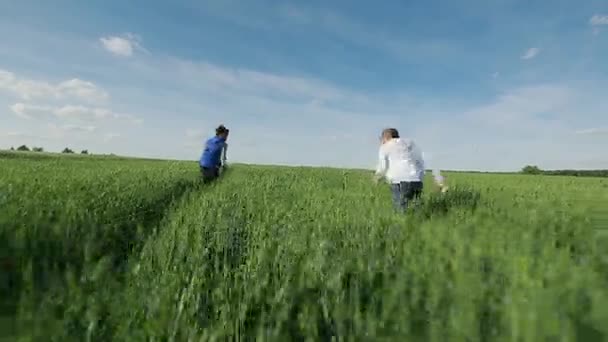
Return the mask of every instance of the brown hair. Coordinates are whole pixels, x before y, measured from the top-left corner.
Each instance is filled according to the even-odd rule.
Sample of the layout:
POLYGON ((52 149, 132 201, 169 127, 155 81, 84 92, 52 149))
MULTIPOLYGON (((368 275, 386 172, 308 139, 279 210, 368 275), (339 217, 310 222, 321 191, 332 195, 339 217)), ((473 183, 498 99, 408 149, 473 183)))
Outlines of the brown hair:
POLYGON ((228 129, 222 124, 216 128, 216 135, 228 134, 229 133, 229 129, 228 129))
POLYGON ((399 133, 397 129, 395 128, 387 128, 383 130, 382 133, 381 137, 399 138, 399 133))

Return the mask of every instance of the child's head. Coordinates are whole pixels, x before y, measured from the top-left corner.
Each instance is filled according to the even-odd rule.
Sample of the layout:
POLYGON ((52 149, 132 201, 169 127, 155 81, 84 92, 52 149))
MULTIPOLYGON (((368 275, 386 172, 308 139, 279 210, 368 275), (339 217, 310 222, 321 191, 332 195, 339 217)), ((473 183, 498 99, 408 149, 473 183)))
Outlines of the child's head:
POLYGON ((216 136, 226 139, 228 138, 229 133, 229 129, 228 129, 222 124, 216 128, 216 136))
POLYGON ((398 130, 395 128, 387 128, 383 130, 381 136, 381 143, 383 144, 391 140, 392 139, 400 138, 398 130))

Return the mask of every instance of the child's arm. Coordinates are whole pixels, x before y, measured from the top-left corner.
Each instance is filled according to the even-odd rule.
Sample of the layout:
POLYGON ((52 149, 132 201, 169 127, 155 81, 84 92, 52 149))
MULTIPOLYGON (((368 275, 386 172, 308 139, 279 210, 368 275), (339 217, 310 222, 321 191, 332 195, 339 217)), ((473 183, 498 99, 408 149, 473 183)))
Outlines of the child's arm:
POLYGON ((388 166, 388 157, 384 150, 385 149, 380 148, 379 153, 379 157, 375 175, 376 180, 378 180, 381 178, 385 176, 388 166))
POLYGON ((224 145, 222 153, 222 166, 225 166, 226 164, 227 158, 227 154, 228 144, 226 143, 224 143, 224 145))

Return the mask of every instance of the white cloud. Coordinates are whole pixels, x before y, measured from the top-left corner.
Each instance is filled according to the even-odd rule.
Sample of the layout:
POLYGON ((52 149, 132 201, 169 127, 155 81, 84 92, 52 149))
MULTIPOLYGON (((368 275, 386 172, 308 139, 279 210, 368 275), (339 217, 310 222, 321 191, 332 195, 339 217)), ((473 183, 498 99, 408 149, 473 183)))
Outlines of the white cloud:
POLYGON ((0 86, 4 87, 5 86, 14 82, 16 78, 14 74, 11 72, 4 70, 0 69, 0 86))
POLYGON ((592 16, 589 21, 590 25, 594 26, 607 25, 608 25, 608 15, 602 15, 596 14, 592 16))
POLYGON ((525 51, 525 53, 520 58, 526 60, 535 58, 539 53, 540 53, 541 49, 536 47, 532 47, 525 51))
POLYGON ((190 141, 186 141, 183 145, 183 147, 193 150, 198 150, 202 148, 202 144, 200 142, 190 141))
POLYGON ((73 120, 89 122, 93 121, 110 120, 121 120, 130 122, 136 124, 140 124, 144 121, 129 114, 120 114, 104 108, 95 108, 78 105, 67 105, 59 107, 34 105, 22 103, 17 103, 9 107, 19 117, 27 119, 41 119, 50 117, 54 117, 65 120, 73 120))
POLYGON ((444 59, 448 55, 452 57, 457 54, 465 58, 469 58, 465 50, 448 40, 439 41, 425 39, 419 35, 411 34, 397 33, 393 30, 387 30, 377 26, 371 26, 339 11, 330 10, 325 6, 316 6, 307 4, 303 2, 282 3, 252 15, 242 8, 250 6, 257 7, 251 3, 228 1, 217 2, 213 6, 207 1, 191 5, 195 11, 199 11, 208 16, 210 12, 215 16, 247 29, 274 31, 279 30, 295 31, 312 29, 325 31, 323 36, 329 36, 333 39, 343 40, 361 47, 376 49, 405 60, 436 58, 444 59))
POLYGON ((25 100, 31 100, 36 98, 40 98, 48 100, 57 100, 76 99, 91 102, 103 102, 109 98, 109 94, 92 83, 75 78, 54 84, 44 81, 21 78, 9 71, 0 69, 0 90, 4 90, 14 94, 25 100))
POLYGON ((106 133, 105 135, 104 133, 103 140, 105 142, 109 142, 121 136, 120 134, 116 133, 106 133))
MULTIPOLYGON (((602 147, 596 142, 574 135, 572 126, 593 120, 598 126, 607 127, 602 115, 606 104, 601 99, 601 93, 590 87, 574 82, 567 84, 544 84, 508 89, 485 105, 476 105, 467 110, 460 111, 449 109, 439 116, 443 119, 424 122, 416 127, 415 134, 424 149, 433 155, 432 167, 487 170, 515 170, 524 165, 532 163, 537 164, 543 168, 582 168, 590 157, 601 153, 602 147)), ((607 129, 578 130, 578 134, 607 134, 607 129)))
MULTIPOLYGON (((188 112, 197 112, 202 114, 197 119, 196 127, 202 127, 198 122, 202 119, 206 131, 211 132, 222 121, 232 127, 236 121, 252 123, 250 119, 241 120, 245 117, 275 125, 298 125, 302 128, 301 133, 307 129, 319 130, 313 122, 317 120, 325 120, 324 126, 337 122, 367 119, 372 111, 378 120, 396 108, 401 112, 409 100, 397 95, 379 99, 368 98, 368 94, 336 86, 323 80, 307 77, 276 74, 244 69, 226 67, 207 63, 199 63, 169 58, 160 60, 155 69, 145 68, 146 76, 170 89, 174 94, 172 102, 188 112), (399 106, 393 106, 394 102, 399 102, 399 106)), ((176 112, 176 105, 166 106, 165 111, 176 112)), ((200 145, 200 141, 195 142, 200 145)))
POLYGON ((88 125, 82 126, 84 125, 73 125, 67 124, 69 125, 64 125, 61 127, 67 131, 74 132, 90 132, 88 133, 94 132, 97 130, 97 126, 88 125))
MULTIPOLYGON (((586 156, 587 147, 571 146, 574 156, 563 157, 563 144, 554 146, 547 143, 548 129, 572 139, 573 126, 562 129, 554 124, 544 127, 543 118, 535 119, 537 113, 555 111, 596 115, 598 111, 576 108, 581 102, 570 105, 571 88, 548 85, 506 90, 494 99, 485 99, 481 94, 470 99, 471 105, 466 107, 440 95, 423 94, 413 101, 402 93, 383 94, 354 90, 316 78, 279 74, 154 56, 148 59, 138 59, 122 65, 119 75, 105 75, 122 86, 117 95, 132 103, 122 103, 135 112, 149 113, 145 135, 124 125, 106 128, 113 132, 119 128, 126 144, 114 142, 105 145, 109 153, 194 158, 200 153, 202 140, 195 141, 197 134, 211 135, 215 126, 224 121, 232 130, 230 159, 260 163, 317 164, 354 166, 373 165, 376 146, 377 129, 389 124, 401 127, 404 134, 417 139, 428 154, 434 156, 431 164, 450 168, 517 169, 527 160, 535 160, 542 168, 551 157, 570 167, 576 167, 586 156), (182 147, 187 138, 193 138, 191 151, 182 147), (561 157, 550 156, 561 149, 561 157), (200 125, 200 119, 211 125, 200 125), (501 126, 500 121, 506 121, 508 126, 501 126), (283 134, 268 134, 278 130, 283 134), (436 122, 436 127, 426 126, 436 122), (539 131, 535 137, 531 131, 539 131)), ((53 105, 48 115, 54 120, 80 117, 113 118, 106 112, 95 111, 95 106, 81 106, 71 101, 71 106, 53 105), (53 113, 61 107, 64 117, 60 118, 53 113)), ((29 132, 29 126, 35 128, 39 122, 12 121, 16 124, 12 126, 8 127, 16 131, 29 132)), ((90 140, 111 141, 119 134, 95 131, 90 140)), ((104 128, 104 124, 94 121, 74 124, 104 128)), ((20 101, 26 103, 17 110, 36 117, 27 106, 28 101, 20 101)), ((579 124, 594 128, 595 122, 581 122, 572 118, 579 124)), ((72 147, 71 136, 60 144, 72 147)), ((99 148, 87 143, 86 147, 95 150, 99 148)), ((11 79, 6 74, 2 79, 11 79)), ((597 125, 606 124, 598 120, 597 125)))
POLYGON ((109 95, 104 91, 99 89, 96 85, 91 82, 85 81, 76 78, 70 80, 59 83, 57 87, 59 93, 64 97, 72 97, 94 101, 103 101, 108 99, 109 95))
POLYGON ((124 57, 130 57, 134 54, 135 50, 145 51, 144 50, 141 44, 141 39, 139 36, 129 33, 127 33, 121 37, 119 36, 112 36, 102 37, 99 39, 105 49, 111 53, 117 56, 124 57))
POLYGON ((578 130, 574 133, 581 135, 608 135, 608 128, 606 127, 600 127, 596 128, 593 128, 578 130))
MULTIPOLYGON (((222 67, 208 63, 200 62, 199 63, 173 59, 166 62, 170 67, 168 77, 178 78, 186 84, 212 92, 220 94, 224 94, 229 91, 256 96, 275 97, 290 101, 298 101, 310 100, 325 101, 338 100, 350 96, 349 92, 319 80, 302 77, 277 75, 278 74, 259 72, 254 70, 222 67)), ((364 100, 366 96, 360 95, 359 99, 364 100)))
POLYGON ((67 137, 78 137, 88 136, 97 130, 97 127, 89 125, 75 125, 71 124, 57 125, 53 123, 48 123, 46 131, 47 137, 51 137, 55 139, 63 139, 67 137))
POLYGON ((11 131, 10 132, 2 133, 1 135, 2 137, 21 138, 31 138, 36 136, 29 134, 21 132, 11 131))
POLYGON ((16 143, 23 138, 33 142, 57 143, 70 144, 77 140, 86 141, 88 145, 96 139, 100 142, 108 142, 116 137, 117 133, 98 133, 98 124, 109 127, 114 122, 125 122, 135 124, 141 124, 143 120, 130 114, 120 113, 104 106, 98 106, 104 104, 109 97, 108 93, 93 83, 79 78, 74 78, 59 82, 26 79, 6 70, 0 70, 0 91, 6 91, 23 100, 8 106, 17 117, 28 120, 16 126, 27 126, 27 131, 16 130, 9 136, 5 134, 4 138, 16 143))
POLYGON ((204 133, 202 130, 198 129, 187 129, 186 132, 186 137, 192 139, 202 139, 204 135, 204 133))
MULTIPOLYGON (((194 129, 190 128, 185 130, 185 137, 183 145, 185 148, 198 150, 202 147, 203 141, 206 132, 201 129, 194 129)), ((210 134, 212 133, 207 133, 210 134)))
MULTIPOLYGON (((202 148, 201 140, 187 139, 196 136, 199 119, 209 124, 202 127, 212 127, 224 121, 233 131, 231 159, 243 162, 293 164, 319 164, 363 167, 367 164, 373 166, 378 130, 390 124, 402 128, 403 134, 419 140, 426 152, 433 155, 433 165, 464 169, 515 170, 531 160, 542 166, 561 165, 576 167, 579 159, 567 161, 553 152, 564 146, 552 147, 544 142, 556 138, 550 134, 572 135, 572 128, 567 127, 569 114, 582 110, 589 115, 596 114, 600 104, 590 101, 594 108, 584 108, 580 96, 587 88, 580 88, 578 83, 538 84, 505 89, 493 99, 465 107, 443 100, 441 105, 427 104, 429 99, 413 100, 402 93, 372 94, 337 86, 319 79, 257 72, 202 63, 162 59, 145 69, 147 77, 175 92, 171 104, 158 102, 157 113, 170 112, 179 117, 190 117, 189 125, 180 124, 175 130, 173 143, 158 144, 154 149, 169 156, 178 155, 182 158, 195 158, 202 148), (283 136, 268 135, 268 130, 285 132, 283 136), (364 157, 352 155, 352 150, 359 150, 364 157), (518 149, 509 151, 508 140, 518 149), (259 136, 264 136, 264 142, 260 142, 259 136), (264 145, 273 146, 267 150, 264 145)), ((212 133, 212 128, 202 131, 212 133)))
POLYGON ((280 20, 290 27, 298 24, 312 27, 316 30, 321 29, 325 31, 330 35, 353 44, 380 50, 404 60, 414 60, 435 58, 442 59, 446 56, 468 58, 463 47, 454 45, 452 41, 438 39, 428 40, 414 34, 397 33, 370 26, 354 18, 332 10, 306 5, 302 2, 297 5, 288 4, 278 8, 281 15, 280 20))
POLYGON ((42 129, 33 129, 27 133, 20 131, 11 131, 0 135, 2 137, 12 138, 21 140, 24 139, 30 140, 30 142, 51 141, 57 141, 64 140, 67 138, 80 138, 91 137, 91 133, 97 132, 97 127, 90 125, 81 125, 67 124, 59 125, 52 123, 48 123, 40 127, 42 129))
POLYGON ((518 123, 529 122, 539 116, 565 107, 576 95, 575 91, 566 86, 549 84, 540 84, 542 85, 527 86, 509 90, 499 95, 491 104, 478 106, 466 112, 465 116, 473 120, 496 126, 500 126, 507 123, 518 123))
POLYGON ((53 112, 57 117, 67 119, 79 119, 87 121, 93 121, 97 120, 114 118, 118 118, 118 115, 106 109, 98 108, 93 108, 82 106, 67 105, 62 107, 53 109, 53 112))
POLYGON ((38 134, 34 133, 27 133, 16 131, 9 132, 2 135, 5 137, 20 139, 20 140, 25 139, 30 140, 30 142, 53 141, 62 140, 69 136, 72 136, 87 132, 90 132, 89 129, 84 128, 80 129, 66 125, 62 126, 59 126, 51 123, 46 125, 42 133, 38 134))

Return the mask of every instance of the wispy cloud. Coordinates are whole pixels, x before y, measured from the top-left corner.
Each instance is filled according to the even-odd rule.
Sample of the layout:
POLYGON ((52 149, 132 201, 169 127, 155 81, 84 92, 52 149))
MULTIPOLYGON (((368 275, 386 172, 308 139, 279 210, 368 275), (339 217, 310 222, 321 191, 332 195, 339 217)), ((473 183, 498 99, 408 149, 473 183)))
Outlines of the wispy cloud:
POLYGON ((595 14, 590 18, 589 23, 590 25, 595 26, 608 25, 608 15, 603 15, 595 14))
POLYGON ((494 125, 499 126, 508 123, 528 122, 536 117, 564 107, 575 97, 575 90, 563 85, 547 84, 538 84, 540 85, 526 86, 508 90, 499 95, 491 104, 479 106, 464 113, 473 120, 479 120, 494 125))
POLYGON ((177 78, 194 87, 210 92, 219 93, 228 92, 280 98, 284 101, 305 100, 330 101, 343 99, 350 95, 347 91, 320 80, 303 77, 281 75, 242 68, 231 68, 204 62, 195 62, 177 59, 169 59, 166 64, 165 70, 171 73, 173 78, 177 78))
POLYGON ((54 139, 63 139, 67 137, 71 137, 78 136, 82 137, 84 136, 88 136, 96 131, 97 127, 89 125, 79 125, 67 124, 59 125, 52 123, 48 123, 46 132, 48 133, 47 137, 51 137, 54 139))
MULTIPOLYGON (((535 163, 548 168, 582 167, 584 159, 598 153, 601 148, 573 135, 572 124, 579 120, 572 119, 572 113, 583 110, 590 116, 601 115, 603 104, 600 98, 589 88, 580 88, 581 84, 564 84, 556 83, 534 85, 509 89, 500 94, 486 104, 475 105, 466 110, 448 110, 440 120, 428 121, 416 127, 415 134, 424 150, 433 156, 433 167, 450 167, 447 165, 465 165, 464 169, 495 170, 514 170, 526 164, 535 163), (455 151, 459 150, 474 154, 476 158, 470 158, 455 151), (572 151, 568 160, 564 161, 563 150, 572 151)), ((579 134, 602 134, 603 129, 580 130, 579 134)))
POLYGON ((117 133, 107 133, 103 135, 103 141, 106 142, 106 143, 116 139, 117 137, 118 139, 121 135, 117 133))
POLYGON ((101 37, 99 40, 104 48, 111 53, 116 56, 123 57, 131 57, 137 51, 146 51, 143 47, 141 43, 141 36, 130 33, 128 33, 121 36, 111 36, 101 37))
POLYGON ((603 26, 608 26, 608 15, 604 15, 596 14, 589 19, 589 23, 593 28, 593 34, 598 36, 603 26))
POLYGON ((593 128, 578 130, 574 133, 581 135, 608 135, 608 127, 595 127, 597 128, 593 128))
POLYGON ((53 83, 45 81, 22 78, 9 71, 0 69, 0 90, 7 91, 18 96, 24 100, 30 100, 39 98, 60 100, 75 99, 88 102, 101 102, 106 101, 109 97, 108 93, 93 83, 76 78, 71 79, 57 83, 53 83))
POLYGON ((23 103, 17 103, 9 107, 14 114, 23 119, 31 119, 36 116, 43 115, 47 112, 53 110, 49 107, 32 105, 27 105, 23 103))
POLYGON ((18 116, 25 119, 43 119, 52 116, 60 119, 69 120, 75 120, 88 122, 92 121, 109 120, 121 120, 130 122, 136 124, 141 124, 143 120, 128 114, 120 114, 107 109, 82 106, 67 105, 59 107, 37 105, 21 103, 16 103, 9 108, 18 116))
POLYGON ((205 133, 202 129, 196 129, 188 128, 185 132, 185 136, 184 147, 191 149, 200 149, 202 145, 202 140, 204 139, 205 133))
POLYGON ((521 59, 526 60, 535 58, 541 51, 541 49, 536 47, 532 47, 525 51, 523 55, 522 54, 521 59))
MULTIPOLYGON (((13 134, 12 139, 27 139, 31 141, 51 141, 58 142, 63 140, 67 143, 77 139, 95 139, 95 136, 103 136, 104 132, 98 133, 98 124, 111 129, 119 128, 113 125, 124 123, 141 124, 143 120, 131 114, 117 112, 107 107, 110 97, 109 93, 92 82, 77 78, 73 78, 63 81, 57 82, 41 79, 30 79, 6 70, 0 70, 0 91, 5 93, 11 97, 23 100, 8 106, 11 112, 20 118, 26 120, 24 124, 28 126, 29 133, 25 134, 13 134)), ((21 133, 17 129, 14 133, 21 133)))
MULTIPOLYGON (((426 152, 434 156, 434 165, 445 165, 449 167, 502 170, 515 169, 533 159, 532 154, 550 150, 554 147, 542 145, 553 134, 571 135, 571 129, 558 115, 569 113, 581 104, 578 86, 564 83, 548 83, 506 88, 484 104, 477 101, 468 106, 450 104, 448 100, 441 105, 424 105, 427 99, 417 100, 402 93, 383 95, 356 91, 312 77, 300 77, 235 68, 209 63, 162 59, 155 62, 153 69, 145 68, 146 75, 183 96, 176 101, 186 112, 201 113, 176 131, 176 144, 164 143, 175 150, 183 149, 187 158, 194 158, 201 151, 203 133, 212 134, 213 127, 223 121, 236 133, 231 138, 234 148, 230 157, 240 161, 289 164, 340 164, 366 168, 369 158, 335 157, 355 148, 364 154, 373 156, 378 130, 387 125, 401 126, 404 134, 419 140, 426 152), (475 157, 450 156, 457 149, 479 155, 475 157), (507 140, 513 141, 522 155, 509 151, 507 140), (285 132, 279 136, 264 134, 269 130, 285 132), (264 143, 272 149, 261 148, 260 135, 265 136, 264 143), (314 155, 309 152, 311 145, 317 146, 314 155), (496 158, 497 154, 511 154, 504 158, 496 158), (192 127, 205 127, 202 131, 192 127)), ((547 152, 548 158, 537 157, 537 163, 544 166, 543 160, 561 160, 551 152, 547 152)), ((173 104, 168 110, 175 111, 173 104)))
POLYGON ((22 139, 26 139, 32 141, 58 141, 66 139, 68 137, 74 138, 88 136, 96 131, 97 127, 93 126, 65 125, 58 125, 53 123, 49 123, 45 125, 43 130, 38 134, 30 132, 13 131, 2 134, 0 136, 22 139))
POLYGON ((422 39, 414 35, 407 35, 403 33, 397 34, 374 27, 338 12, 325 8, 316 8, 312 6, 307 6, 302 2, 297 5, 291 4, 282 5, 279 9, 279 20, 285 21, 289 26, 300 25, 322 30, 339 39, 359 46, 381 50, 398 58, 405 59, 427 58, 432 57, 444 58, 448 55, 454 56, 463 50, 456 48, 447 40, 430 39, 422 39))
MULTIPOLYGON (((46 125, 44 131, 39 134, 30 132, 17 131, 13 131, 5 133, 0 133, 0 138, 6 138, 16 141, 15 146, 23 144, 30 147, 57 143, 66 138, 65 131, 55 126, 46 125)), ((44 146, 46 150, 49 146, 44 146)))
POLYGON ((88 133, 94 132, 97 130, 97 126, 87 125, 79 125, 67 124, 69 125, 64 125, 63 127, 66 131, 79 132, 90 132, 88 133))
MULTIPOLYGON (((554 113, 584 112, 587 118, 598 113, 602 105, 595 104, 595 108, 580 110, 581 101, 574 99, 577 87, 569 82, 554 84, 521 83, 514 75, 518 72, 505 63, 478 70, 479 76, 501 90, 497 95, 488 86, 464 101, 450 97, 461 92, 457 89, 447 90, 448 96, 416 90, 416 94, 408 94, 409 83, 400 83, 393 77, 387 83, 350 87, 358 81, 355 75, 343 83, 313 67, 305 69, 312 74, 300 73, 302 65, 287 65, 281 70, 292 70, 289 74, 273 68, 261 70, 251 66, 248 60, 231 60, 232 64, 157 55, 135 58, 126 63, 115 60, 104 66, 109 54, 126 57, 137 55, 137 45, 111 44, 112 38, 129 39, 123 36, 106 36, 108 54, 102 51, 98 40, 94 49, 81 45, 88 64, 74 68, 64 65, 64 70, 86 71, 89 75, 100 74, 99 82, 107 81, 113 102, 121 106, 79 104, 77 100, 56 103, 35 97, 16 99, 0 104, 5 108, 14 103, 11 111, 22 117, 30 117, 30 122, 9 117, 9 127, 16 132, 33 131, 46 123, 43 117, 59 123, 55 129, 65 131, 65 138, 57 143, 71 146, 71 139, 79 133, 91 140, 85 146, 92 149, 105 148, 115 153, 193 158, 200 153, 204 137, 213 134, 213 128, 222 121, 232 129, 230 158, 242 162, 321 165, 373 166, 378 130, 387 125, 400 127, 403 134, 415 138, 433 159, 433 165, 444 165, 451 168, 516 169, 529 159, 541 165, 558 153, 554 160, 577 166, 579 155, 564 161, 563 152, 566 142, 554 147, 547 138, 550 134, 562 135, 572 140, 590 140, 574 136, 572 126, 565 121, 554 120, 554 113), (118 107, 128 113, 146 113, 145 131, 115 122, 118 107), (126 143, 111 142, 121 135, 126 143), (499 76, 501 81, 491 81, 499 76)), ((443 47, 393 36, 390 31, 338 14, 324 13, 324 9, 312 8, 285 13, 297 27, 291 33, 300 35, 316 24, 340 45, 355 45, 359 50, 420 56, 442 51, 443 47)), ((399 66, 390 64, 369 66, 369 71, 381 75, 399 66)), ((40 81, 38 93, 49 93, 45 85, 57 86, 58 82, 40 81)), ((422 71, 437 70, 437 65, 419 64, 422 71)), ((14 144, 18 139, 5 139, 2 144, 14 144)), ((520 53, 510 42, 506 49, 520 53)), ((594 121, 576 123, 594 127, 594 121)), ((410 83, 415 84, 419 77, 413 74, 410 83)), ((83 96, 69 93, 69 97, 77 99, 83 96)), ((582 147, 571 147, 576 151, 588 151, 582 147)), ((461 69, 476 66, 462 63, 461 69)), ((532 54, 538 55, 540 48, 533 48, 532 54)), ((602 88, 603 83, 598 81, 594 88, 602 88)), ((596 125, 605 125, 601 116, 596 125)), ((472 53, 463 48, 458 53, 472 53)), ((446 74, 446 81, 455 76, 446 74)), ((12 74, 2 79, 16 78, 12 74)), ((336 57, 328 54, 322 58, 336 57)))
POLYGON ((37 136, 32 134, 22 132, 12 131, 8 131, 10 132, 1 133, 0 135, 1 137, 20 138, 37 138, 37 136))
POLYGON ((193 140, 197 140, 198 141, 204 138, 204 136, 205 132, 201 129, 193 129, 189 128, 188 130, 187 128, 185 134, 186 138, 193 140))

